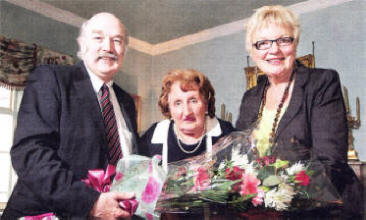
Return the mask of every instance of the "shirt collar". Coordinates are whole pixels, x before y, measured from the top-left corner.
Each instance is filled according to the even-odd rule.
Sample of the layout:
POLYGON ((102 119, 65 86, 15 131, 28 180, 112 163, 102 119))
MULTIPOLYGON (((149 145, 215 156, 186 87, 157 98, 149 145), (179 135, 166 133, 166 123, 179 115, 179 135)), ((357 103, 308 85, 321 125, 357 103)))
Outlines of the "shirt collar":
MULTIPOLYGON (((85 65, 85 67, 87 71, 91 81, 94 91, 97 93, 99 92, 101 88, 104 83, 105 82, 98 77, 85 65)), ((108 86, 108 89, 109 87, 110 89, 113 84, 113 80, 111 80, 105 84, 108 86)))
MULTIPOLYGON (((167 139, 169 127, 171 121, 169 118, 158 123, 154 131, 153 136, 151 142, 154 144, 160 144, 164 142, 167 139)), ((219 136, 222 134, 222 130, 219 122, 217 118, 216 117, 212 118, 208 116, 206 116, 206 126, 207 133, 206 131, 206 136, 215 137, 219 136)))

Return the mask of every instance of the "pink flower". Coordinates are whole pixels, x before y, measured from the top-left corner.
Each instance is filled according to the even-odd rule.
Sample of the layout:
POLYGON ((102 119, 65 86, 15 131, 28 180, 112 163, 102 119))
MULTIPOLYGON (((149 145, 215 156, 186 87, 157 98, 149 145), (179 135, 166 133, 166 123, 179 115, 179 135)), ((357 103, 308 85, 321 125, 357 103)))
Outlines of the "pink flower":
POLYGON ((208 171, 205 167, 199 167, 199 168, 195 170, 194 177, 193 176, 194 186, 194 190, 202 190, 207 189, 210 183, 210 177, 208 171))
MULTIPOLYGON (((234 181, 242 178, 244 173, 245 173, 245 170, 236 166, 235 166, 231 168, 227 168, 225 171, 225 178, 234 181)), ((240 191, 240 187, 241 183, 237 183, 233 186, 233 190, 236 191, 240 191)))
POLYGON ((252 199, 252 203, 256 208, 259 204, 260 206, 263 202, 264 196, 264 191, 262 189, 258 189, 257 191, 257 195, 252 199))
POLYGON ((177 178, 180 178, 181 176, 185 176, 187 172, 186 168, 182 167, 178 167, 177 178))
POLYGON ((253 174, 245 173, 241 186, 240 195, 244 196, 253 194, 257 194, 258 192, 258 185, 260 184, 260 180, 257 179, 257 177, 252 175, 253 174))
POLYGON ((160 193, 160 189, 161 189, 160 185, 153 177, 149 177, 148 182, 143 193, 142 194, 142 201, 144 201, 146 203, 150 203, 155 201, 159 195, 160 193))
POLYGON ((300 184, 301 185, 306 186, 308 185, 310 181, 310 177, 306 174, 305 170, 304 170, 300 171, 300 172, 296 174, 295 178, 295 182, 300 184))
POLYGON ((118 172, 115 177, 115 180, 118 181, 122 179, 123 177, 123 173, 118 172))
POLYGON ((235 166, 231 168, 227 168, 225 171, 225 178, 231 180, 236 180, 241 179, 243 175, 245 172, 245 170, 236 166, 235 166))
POLYGON ((145 215, 146 219, 151 220, 153 220, 154 219, 152 214, 150 213, 145 213, 145 215))
POLYGON ((257 159, 257 163, 262 166, 266 166, 272 164, 276 162, 276 158, 272 155, 270 156, 264 156, 257 159))

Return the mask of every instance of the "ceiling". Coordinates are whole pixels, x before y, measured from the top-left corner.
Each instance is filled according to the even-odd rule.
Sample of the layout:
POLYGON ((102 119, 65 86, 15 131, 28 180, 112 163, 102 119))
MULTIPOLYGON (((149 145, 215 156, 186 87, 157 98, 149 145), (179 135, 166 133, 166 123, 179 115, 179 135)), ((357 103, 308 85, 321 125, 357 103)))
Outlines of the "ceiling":
POLYGON ((264 5, 269 5, 280 4, 286 6, 292 5, 301 2, 305 0, 38 0, 42 2, 72 13, 86 19, 96 13, 105 11, 113 13, 121 19, 128 29, 132 37, 153 44, 161 43, 221 25, 247 18, 252 14, 254 9, 258 8, 264 5))

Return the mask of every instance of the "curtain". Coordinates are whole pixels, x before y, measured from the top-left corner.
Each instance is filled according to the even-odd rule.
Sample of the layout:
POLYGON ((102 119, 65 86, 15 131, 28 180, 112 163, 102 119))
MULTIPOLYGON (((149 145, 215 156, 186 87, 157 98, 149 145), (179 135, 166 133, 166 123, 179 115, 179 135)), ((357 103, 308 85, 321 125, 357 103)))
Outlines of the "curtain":
POLYGON ((28 76, 33 69, 37 66, 41 64, 59 64, 70 65, 74 63, 74 60, 72 56, 63 54, 41 47, 36 44, 28 44, 21 42, 17 40, 5 38, 4 36, 0 35, 0 86, 11 89, 23 89, 26 84, 28 76))

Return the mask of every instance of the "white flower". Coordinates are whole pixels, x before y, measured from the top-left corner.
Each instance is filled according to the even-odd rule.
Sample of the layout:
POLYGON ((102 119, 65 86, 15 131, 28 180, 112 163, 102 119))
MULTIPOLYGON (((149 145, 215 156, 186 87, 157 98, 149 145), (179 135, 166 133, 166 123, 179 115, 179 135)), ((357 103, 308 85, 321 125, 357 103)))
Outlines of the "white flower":
POLYGON ((225 168, 226 164, 225 160, 224 162, 223 160, 219 165, 218 169, 221 170, 225 168))
POLYGON ((298 162, 294 164, 290 167, 286 169, 286 172, 290 175, 294 175, 299 172, 303 170, 305 170, 305 166, 300 162, 298 162))
POLYGON ((281 173, 280 176, 282 178, 283 182, 287 182, 289 178, 289 176, 284 174, 285 173, 281 173))
POLYGON ((244 166, 248 164, 249 163, 248 158, 249 157, 245 154, 240 154, 239 150, 233 149, 231 155, 231 159, 233 162, 232 166, 244 166))
MULTIPOLYGON (((249 164, 248 155, 246 154, 240 154, 239 150, 235 149, 233 149, 231 155, 232 166, 237 166, 242 168, 246 170, 244 171, 247 173, 253 174, 251 175, 257 176, 258 173, 256 168, 254 166, 254 162, 250 162, 249 164)), ((221 164, 220 165, 221 167, 221 164)))
POLYGON ((246 170, 244 171, 249 174, 251 174, 255 176, 258 176, 258 172, 256 171, 258 171, 254 166, 254 162, 251 162, 251 163, 243 165, 242 168, 246 170))
POLYGON ((278 211, 286 210, 289 206, 291 202, 293 197, 296 193, 294 191, 293 187, 290 186, 286 184, 280 184, 278 188, 279 189, 273 189, 267 192, 264 199, 265 205, 267 207, 276 209, 278 211))

